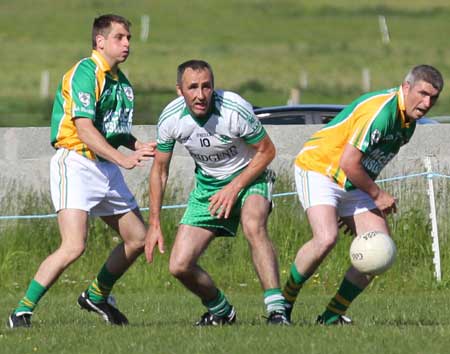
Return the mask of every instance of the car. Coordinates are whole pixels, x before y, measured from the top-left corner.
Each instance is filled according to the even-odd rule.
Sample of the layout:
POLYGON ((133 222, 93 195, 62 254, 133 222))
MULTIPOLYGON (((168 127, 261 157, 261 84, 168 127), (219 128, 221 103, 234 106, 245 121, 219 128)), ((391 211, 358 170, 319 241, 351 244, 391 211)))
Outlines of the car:
MULTIPOLYGON (((326 124, 344 109, 347 106, 336 104, 299 104, 295 105, 270 106, 266 107, 254 107, 254 112, 263 125, 294 125, 317 124, 326 124)), ((437 120, 426 117, 422 117, 418 122, 418 124, 440 124, 437 120)))
POLYGON ((441 124, 446 123, 450 123, 450 116, 446 115, 441 115, 443 116, 433 116, 430 118, 431 120, 441 124))
POLYGON ((345 105, 325 104, 299 104, 297 105, 271 106, 269 107, 255 107, 254 110, 255 115, 259 118, 262 124, 283 125, 293 125, 316 124, 326 124, 345 108, 345 105))

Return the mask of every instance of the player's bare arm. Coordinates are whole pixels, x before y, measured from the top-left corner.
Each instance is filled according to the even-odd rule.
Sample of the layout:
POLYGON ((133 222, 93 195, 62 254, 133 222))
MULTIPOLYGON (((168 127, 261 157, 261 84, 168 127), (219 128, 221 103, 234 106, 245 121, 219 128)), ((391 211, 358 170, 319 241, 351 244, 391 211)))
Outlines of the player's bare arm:
POLYGON ((211 215, 215 215, 219 218, 228 218, 235 202, 240 191, 257 178, 267 167, 274 158, 276 151, 275 147, 269 136, 267 134, 260 142, 250 145, 256 150, 256 154, 241 174, 209 199, 210 203, 209 208, 211 215))
POLYGON ((88 118, 78 117, 74 119, 74 120, 79 138, 96 154, 107 160, 127 169, 131 169, 137 166, 143 166, 142 162, 150 159, 154 151, 150 146, 143 147, 129 155, 125 155, 110 145, 97 129, 95 127, 92 120, 88 118))
POLYGON ((169 173, 169 168, 172 155, 172 152, 168 153, 164 152, 156 151, 155 156, 150 173, 149 182, 149 208, 150 212, 149 217, 149 226, 146 237, 145 246, 145 253, 148 263, 152 263, 154 248, 158 245, 159 253, 164 253, 164 238, 161 227, 160 218, 160 214, 165 190, 169 173))
POLYGON ((395 198, 385 191, 380 188, 370 177, 365 170, 362 164, 363 153, 352 145, 347 144, 342 155, 340 162, 340 166, 347 176, 348 179, 359 189, 367 193, 374 201, 378 209, 383 213, 388 214, 392 212, 396 212, 396 203, 395 198))

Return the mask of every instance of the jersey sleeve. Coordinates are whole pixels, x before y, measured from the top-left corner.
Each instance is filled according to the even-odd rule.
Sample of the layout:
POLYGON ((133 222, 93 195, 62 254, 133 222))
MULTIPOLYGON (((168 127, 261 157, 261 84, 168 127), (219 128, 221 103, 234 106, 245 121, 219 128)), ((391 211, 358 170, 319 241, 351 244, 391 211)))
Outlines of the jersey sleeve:
POLYGON ((242 101, 238 108, 239 118, 239 134, 244 140, 248 144, 255 144, 262 140, 267 134, 261 123, 254 113, 251 105, 247 101, 243 100, 242 101))
POLYGON ((160 121, 157 128, 157 147, 158 151, 165 152, 172 152, 174 148, 176 140, 175 139, 172 135, 171 132, 171 124, 169 124, 173 121, 170 119, 167 119, 160 121))
POLYGON ((85 117, 93 120, 95 119, 96 101, 96 84, 95 73, 92 67, 86 61, 82 61, 75 69, 71 78, 69 86, 73 104, 72 107, 72 117, 85 117))

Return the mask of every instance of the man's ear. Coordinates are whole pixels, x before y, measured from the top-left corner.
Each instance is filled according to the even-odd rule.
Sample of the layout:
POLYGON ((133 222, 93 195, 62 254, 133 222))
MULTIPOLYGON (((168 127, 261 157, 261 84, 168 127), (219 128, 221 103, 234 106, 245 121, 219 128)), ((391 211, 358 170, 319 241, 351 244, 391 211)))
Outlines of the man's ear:
POLYGON ((182 90, 180 86, 180 85, 177 84, 176 87, 176 91, 178 96, 183 96, 182 90))
POLYGON ((411 87, 411 84, 408 82, 406 81, 402 83, 402 88, 404 95, 407 95, 408 94, 411 87))
POLYGON ((104 49, 104 47, 105 37, 103 35, 99 34, 96 37, 96 48, 99 49, 104 49))

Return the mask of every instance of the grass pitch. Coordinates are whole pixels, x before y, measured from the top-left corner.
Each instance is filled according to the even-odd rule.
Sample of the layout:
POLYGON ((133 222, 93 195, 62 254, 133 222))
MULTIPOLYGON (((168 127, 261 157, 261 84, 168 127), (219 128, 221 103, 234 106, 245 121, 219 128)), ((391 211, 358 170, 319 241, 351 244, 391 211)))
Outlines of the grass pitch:
MULTIPOLYGON (((166 237, 167 254, 158 256, 151 266, 141 257, 116 285, 114 291, 120 308, 129 318, 131 325, 124 329, 106 326, 99 317, 77 308, 76 299, 95 276, 109 252, 118 243, 118 237, 99 220, 92 220, 86 254, 66 271, 41 301, 33 318, 34 328, 30 330, 7 331, 5 324, 7 317, 24 293, 30 279, 40 263, 60 242, 54 219, 10 221, 0 222, 0 322, 0 353, 7 353, 272 353, 416 353, 448 353, 450 322, 450 260, 448 250, 450 227, 448 211, 448 180, 440 180, 436 184, 441 253, 442 282, 435 281, 425 179, 407 183, 392 183, 384 187, 398 198, 399 212, 388 219, 398 250, 398 257, 392 269, 377 278, 352 305, 347 313, 356 323, 349 327, 323 327, 315 325, 315 321, 335 292, 350 261, 348 253, 351 238, 343 235, 332 252, 304 287, 293 313, 294 326, 287 328, 267 327, 264 318, 263 294, 251 263, 247 243, 241 233, 234 239, 220 239, 213 241, 201 260, 201 265, 207 269, 238 311, 238 325, 221 328, 195 328, 191 325, 205 312, 201 302, 181 286, 168 272, 168 256, 175 231, 183 210, 164 210, 162 223, 166 237)), ((310 236, 310 230, 296 197, 278 198, 269 220, 269 232, 279 255, 282 285, 286 280, 291 263, 297 250, 310 236)), ((0 203, 2 213, 32 214, 51 211, 48 199, 28 193, 19 194, 0 203), (8 210, 8 200, 17 202, 8 210)), ((276 188, 280 191, 291 191, 291 181, 280 178, 276 188)))
MULTIPOLYGON (((316 295, 308 291, 300 298, 293 315, 295 323, 290 327, 267 326, 263 317, 262 294, 255 288, 252 292, 230 291, 228 295, 239 312, 237 325, 218 328, 197 328, 192 325, 204 311, 199 301, 182 289, 175 292, 158 292, 148 289, 134 294, 125 291, 117 294, 120 307, 130 318, 130 326, 122 328, 108 326, 98 316, 79 310, 76 306, 76 299, 82 289, 72 289, 49 294, 39 306, 33 319, 34 328, 30 330, 16 330, 0 329, 0 345, 3 353, 163 353, 167 354, 190 353, 298 353, 370 353, 429 354, 448 353, 450 321, 449 291, 439 291, 415 294, 399 293, 374 293, 369 291, 356 300, 349 312, 355 322, 353 326, 326 327, 315 325, 315 318, 323 309, 331 295, 322 294, 316 295)), ((6 309, 17 294, 9 294, 0 301, 0 315, 5 321, 8 314, 6 309)))

